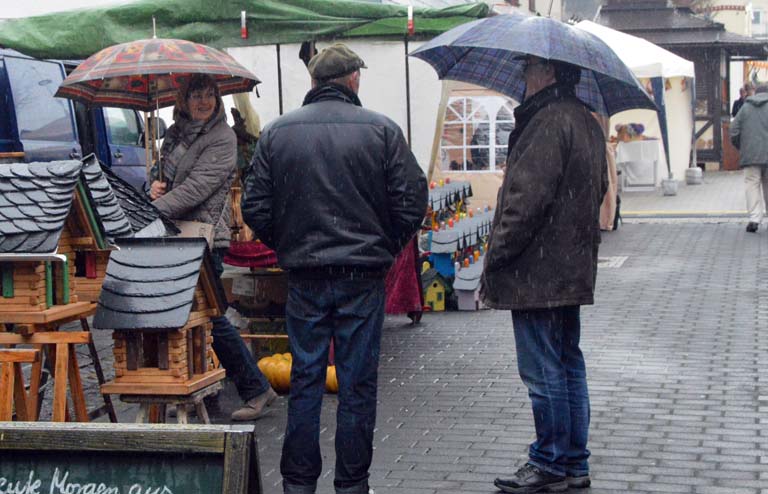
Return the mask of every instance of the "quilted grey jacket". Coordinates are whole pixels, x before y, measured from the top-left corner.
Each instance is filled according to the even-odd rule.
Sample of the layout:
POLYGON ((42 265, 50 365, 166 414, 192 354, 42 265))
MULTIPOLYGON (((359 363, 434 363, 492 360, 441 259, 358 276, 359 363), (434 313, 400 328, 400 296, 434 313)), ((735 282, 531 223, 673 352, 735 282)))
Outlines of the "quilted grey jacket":
POLYGON ((763 92, 747 98, 731 124, 729 131, 731 140, 734 145, 740 152, 740 158, 739 162, 741 167, 750 166, 768 166, 768 103, 768 93, 763 92))
MULTIPOLYGON (((180 220, 198 221, 215 225, 215 238, 214 247, 228 247, 231 235, 229 227, 231 215, 231 204, 229 198, 230 187, 236 173, 236 137, 234 131, 228 126, 223 109, 220 104, 220 109, 216 116, 206 124, 181 158, 177 162, 173 180, 167 193, 153 202, 160 211, 173 219, 180 220)), ((171 148, 173 143, 169 141, 176 133, 171 126, 162 148, 171 148)))

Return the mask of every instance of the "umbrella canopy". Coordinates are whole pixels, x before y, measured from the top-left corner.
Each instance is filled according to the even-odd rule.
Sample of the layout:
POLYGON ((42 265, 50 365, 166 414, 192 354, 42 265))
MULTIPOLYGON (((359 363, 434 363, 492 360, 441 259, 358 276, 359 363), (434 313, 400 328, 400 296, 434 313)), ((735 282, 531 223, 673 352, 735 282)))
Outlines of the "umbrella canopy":
POLYGON ((174 104, 178 89, 187 77, 194 72, 208 74, 215 77, 222 95, 250 91, 260 82, 257 77, 224 52, 201 44, 175 39, 145 39, 108 47, 85 60, 63 81, 55 96, 78 100, 88 105, 118 107, 149 111, 174 104))
POLYGON ((467 82, 483 86, 522 101, 525 93, 524 61, 521 57, 528 55, 569 63, 582 68, 581 80, 576 89, 576 95, 597 112, 610 115, 632 108, 646 108, 656 110, 656 106, 632 73, 608 45, 594 35, 554 19, 513 14, 506 14, 479 20, 459 26, 435 38, 410 54, 433 66, 440 78, 467 82))

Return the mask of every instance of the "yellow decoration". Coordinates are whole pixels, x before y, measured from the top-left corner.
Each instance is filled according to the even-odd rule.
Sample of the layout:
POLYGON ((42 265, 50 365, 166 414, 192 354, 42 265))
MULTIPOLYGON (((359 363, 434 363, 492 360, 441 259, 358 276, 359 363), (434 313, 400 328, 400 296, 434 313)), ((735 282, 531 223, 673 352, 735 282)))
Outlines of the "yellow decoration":
POLYGON ((430 265, 429 261, 424 261, 422 265, 422 270, 421 272, 422 274, 431 269, 431 265, 430 265))
POLYGON ((326 390, 331 393, 338 393, 338 382, 336 372, 336 366, 327 366, 326 383, 326 390))

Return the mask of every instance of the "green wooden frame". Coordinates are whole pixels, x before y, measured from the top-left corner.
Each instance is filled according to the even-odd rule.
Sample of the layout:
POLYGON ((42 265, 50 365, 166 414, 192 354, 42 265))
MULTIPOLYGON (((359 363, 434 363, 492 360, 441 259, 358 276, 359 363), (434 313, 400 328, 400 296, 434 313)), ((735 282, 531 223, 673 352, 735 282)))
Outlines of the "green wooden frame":
POLYGON ((13 462, 17 452, 57 452, 65 451, 75 455, 79 452, 106 452, 127 455, 142 453, 206 455, 223 463, 222 494, 262 494, 262 488, 258 457, 258 449, 253 426, 233 425, 120 424, 84 423, 43 423, 1 422, 0 427, 0 462, 13 462))
POLYGON ((0 286, 2 289, 2 298, 14 298, 14 265, 11 263, 0 263, 0 286))

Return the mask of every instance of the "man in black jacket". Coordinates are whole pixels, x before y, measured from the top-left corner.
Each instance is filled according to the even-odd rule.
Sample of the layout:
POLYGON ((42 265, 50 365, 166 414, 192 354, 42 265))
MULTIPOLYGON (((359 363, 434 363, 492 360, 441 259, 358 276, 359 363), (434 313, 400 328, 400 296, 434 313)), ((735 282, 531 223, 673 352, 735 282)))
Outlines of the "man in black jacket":
POLYGON ((321 468, 319 441, 319 420, 330 342, 333 338, 339 388, 337 418, 335 487, 337 493, 367 494, 376 410, 377 374, 385 298, 384 277, 393 260, 418 229, 426 212, 428 193, 425 176, 409 149, 400 128, 387 117, 362 108, 357 95, 363 61, 347 47, 338 43, 317 54, 308 65, 313 85, 301 108, 276 119, 262 131, 245 184, 242 206, 243 218, 262 242, 276 250, 280 266, 289 272, 289 293, 286 307, 287 327, 293 356, 289 410, 281 464, 284 493, 314 493, 321 468))
POLYGON ((507 165, 499 194, 485 261, 482 289, 485 304, 498 309, 511 309, 519 372, 531 398, 537 438, 530 446, 528 462, 509 479, 496 479, 495 485, 503 491, 517 494, 565 490, 569 487, 586 487, 590 485, 587 443, 590 411, 584 359, 579 347, 580 329, 580 306, 593 303, 598 247, 600 241, 599 208, 607 186, 607 168, 603 133, 589 109, 576 98, 574 89, 582 73, 578 67, 530 56, 525 61, 526 96, 522 104, 514 110, 516 125, 510 137, 507 165))

